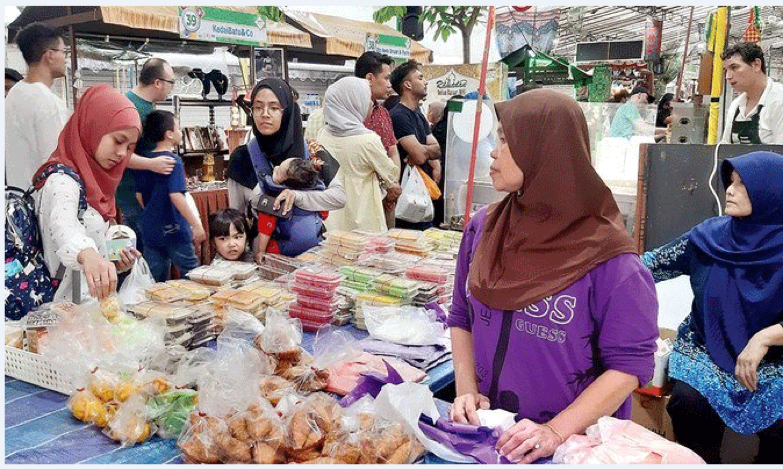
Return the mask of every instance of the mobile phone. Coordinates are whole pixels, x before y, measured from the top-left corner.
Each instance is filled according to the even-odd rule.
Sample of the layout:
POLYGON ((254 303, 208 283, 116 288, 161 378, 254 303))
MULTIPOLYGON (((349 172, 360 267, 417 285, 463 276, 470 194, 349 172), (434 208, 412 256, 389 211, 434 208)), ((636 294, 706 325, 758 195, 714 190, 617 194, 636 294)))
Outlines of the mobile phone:
POLYGON ((267 195, 260 195, 256 208, 259 212, 274 216, 280 218, 287 219, 291 217, 293 210, 289 210, 284 216, 282 213, 283 208, 281 204, 281 207, 275 211, 273 208, 276 197, 274 197, 267 195))

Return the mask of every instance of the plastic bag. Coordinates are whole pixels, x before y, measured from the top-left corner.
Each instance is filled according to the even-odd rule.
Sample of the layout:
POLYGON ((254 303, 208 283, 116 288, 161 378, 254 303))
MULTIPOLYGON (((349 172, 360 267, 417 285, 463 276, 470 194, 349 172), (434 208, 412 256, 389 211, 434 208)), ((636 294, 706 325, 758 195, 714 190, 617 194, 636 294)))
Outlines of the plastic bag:
POLYGON ((134 305, 148 300, 144 290, 155 283, 155 281, 151 274, 149 266, 142 256, 135 261, 130 273, 123 283, 119 290, 118 295, 121 302, 126 305, 134 305))
POLYGON ((193 411, 188 416, 186 424, 176 444, 181 450, 184 462, 191 464, 201 463, 208 464, 220 463, 223 452, 217 442, 220 439, 230 438, 230 433, 227 424, 222 420, 209 416, 205 412, 193 411))
POLYGON ((154 431, 153 427, 147 420, 147 409, 144 397, 138 394, 132 396, 122 405, 117 410, 113 417, 109 419, 108 428, 103 432, 109 437, 120 442, 123 447, 130 446, 143 442, 149 438, 154 431))
POLYGON ((464 455, 473 457, 475 461, 484 464, 513 464, 499 453, 496 444, 502 433, 501 429, 494 429, 489 427, 455 423, 442 418, 433 423, 428 417, 422 416, 419 422, 419 428, 431 439, 441 443, 445 446, 464 455))
POLYGON ((70 397, 67 406, 74 418, 81 421, 94 424, 100 427, 105 427, 108 423, 108 412, 107 405, 99 399, 90 391, 86 389, 79 389, 70 397))
POLYGON ((415 170, 411 170, 411 166, 406 165, 403 175, 401 185, 402 191, 397 203, 395 211, 395 217, 408 222, 415 223, 431 221, 434 215, 434 208, 430 194, 419 172, 415 170))
POLYGON ((442 195, 441 191, 436 182, 428 175, 424 171, 420 166, 416 166, 417 169, 422 178, 424 183, 427 188, 429 193, 432 200, 438 200, 442 195))
POLYGON ((168 439, 175 439, 179 437, 188 417, 189 413, 195 409, 197 401, 197 392, 189 389, 176 389, 159 394, 149 399, 147 403, 148 418, 159 428, 157 433, 161 438, 168 439))
MULTIPOLYGON (((283 421, 272 406, 263 398, 249 407, 243 414, 235 416, 244 418, 244 428, 237 420, 238 425, 234 424, 247 434, 248 439, 252 442, 252 462, 256 464, 273 464, 285 462, 285 456, 282 446, 284 438, 285 428, 283 421)), ((233 425, 229 424, 230 430, 233 425)))
POLYGON ((446 330, 444 325, 436 320, 435 312, 422 308, 409 306, 397 307, 384 307, 364 305, 363 310, 365 323, 372 338, 404 345, 432 345, 441 344, 446 330))
POLYGON ((266 326, 263 332, 257 337, 255 342, 257 347, 261 350, 269 354, 274 354, 297 353, 292 351, 298 350, 302 340, 302 330, 301 321, 297 319, 293 319, 280 315, 274 315, 267 318, 266 326))
POLYGON ((300 462, 312 460, 321 456, 321 450, 319 446, 325 441, 326 435, 334 430, 338 430, 342 416, 342 410, 335 400, 326 394, 316 393, 307 398, 294 408, 285 418, 286 426, 286 451, 291 461, 300 462))

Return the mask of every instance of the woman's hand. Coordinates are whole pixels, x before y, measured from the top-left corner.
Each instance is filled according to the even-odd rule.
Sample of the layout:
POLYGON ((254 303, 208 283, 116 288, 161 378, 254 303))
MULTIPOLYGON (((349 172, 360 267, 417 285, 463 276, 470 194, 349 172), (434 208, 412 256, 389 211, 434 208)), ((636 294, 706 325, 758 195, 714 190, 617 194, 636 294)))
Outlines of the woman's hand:
POLYGON ((296 191, 285 189, 278 196, 275 200, 273 207, 274 210, 277 210, 283 206, 282 215, 286 215, 292 208, 295 202, 296 196, 296 191))
POLYGON ((141 252, 132 247, 128 247, 123 249, 120 254, 121 259, 115 262, 116 271, 119 273, 123 273, 132 268, 136 260, 142 256, 141 252))
POLYGON ((523 419, 502 434, 496 445, 500 453, 512 462, 524 464, 529 464, 541 458, 551 456, 559 445, 563 443, 561 439, 549 426, 537 424, 527 419, 523 419))
POLYGON ((113 263, 105 259, 92 248, 88 248, 79 253, 77 260, 82 267, 85 276, 87 280, 90 295, 102 300, 109 296, 111 293, 116 292, 117 282, 116 268, 113 263))
POLYGON ((173 170, 175 163, 174 157, 166 156, 158 156, 160 157, 150 158, 149 164, 150 170, 156 173, 166 175, 170 174, 173 170))
POLYGON ((460 423, 469 423, 475 425, 480 425, 480 421, 476 412, 478 408, 488 410, 491 406, 488 398, 478 393, 468 393, 457 397, 451 407, 450 414, 451 420, 460 423))
POLYGON ((768 352, 769 348, 762 330, 755 334, 738 356, 735 368, 735 374, 739 382, 749 390, 754 393, 757 388, 757 369, 760 362, 768 352))

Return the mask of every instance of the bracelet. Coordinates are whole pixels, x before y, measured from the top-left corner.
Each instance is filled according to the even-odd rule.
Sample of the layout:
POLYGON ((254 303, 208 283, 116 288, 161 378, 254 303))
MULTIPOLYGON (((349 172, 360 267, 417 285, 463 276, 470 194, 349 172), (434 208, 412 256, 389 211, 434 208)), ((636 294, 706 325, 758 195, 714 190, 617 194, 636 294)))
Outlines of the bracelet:
POLYGON ((548 423, 544 423, 540 425, 548 428, 560 439, 561 443, 561 444, 565 442, 565 440, 561 434, 552 426, 548 423))

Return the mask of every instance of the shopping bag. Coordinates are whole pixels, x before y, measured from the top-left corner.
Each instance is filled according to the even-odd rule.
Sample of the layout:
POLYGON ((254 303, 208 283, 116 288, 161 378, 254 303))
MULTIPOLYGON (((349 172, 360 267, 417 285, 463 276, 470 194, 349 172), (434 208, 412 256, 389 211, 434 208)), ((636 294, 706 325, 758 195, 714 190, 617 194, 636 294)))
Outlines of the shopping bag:
POLYGON ((422 178, 429 192, 431 200, 438 200, 442 195, 442 194, 436 182, 425 172, 424 172, 420 166, 415 166, 422 177, 422 178))
POLYGON ((395 211, 395 217, 402 220, 412 223, 428 222, 432 220, 434 215, 434 208, 430 194, 418 170, 411 170, 411 166, 405 166, 401 185, 402 191, 397 203, 395 211))
POLYGON ((130 273, 119 290, 118 295, 120 301, 126 305, 134 305, 142 302, 147 301, 145 290, 149 286, 156 283, 150 271, 149 266, 143 257, 139 257, 134 264, 130 273))

